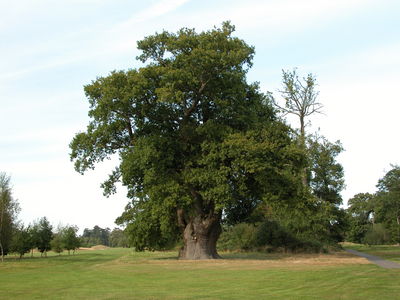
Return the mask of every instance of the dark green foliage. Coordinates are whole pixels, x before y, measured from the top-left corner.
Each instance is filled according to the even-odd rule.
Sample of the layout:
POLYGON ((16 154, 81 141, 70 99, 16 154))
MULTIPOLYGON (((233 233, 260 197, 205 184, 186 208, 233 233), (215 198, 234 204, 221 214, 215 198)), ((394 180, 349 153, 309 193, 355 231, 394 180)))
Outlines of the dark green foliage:
POLYGON ((75 250, 79 248, 80 244, 80 240, 78 236, 77 235, 78 228, 75 226, 68 226, 64 228, 63 228, 61 232, 63 248, 67 250, 69 255, 72 249, 74 253, 76 251, 75 250))
POLYGON ((276 221, 266 220, 259 225, 256 236, 257 244, 259 246, 268 246, 274 249, 275 248, 283 247, 286 248, 291 246, 294 242, 294 237, 276 221))
POLYGON ((234 226, 230 226, 226 228, 224 232, 222 233, 220 238, 218 242, 218 249, 226 251, 244 250, 245 251, 253 250, 257 248, 257 243, 256 236, 257 228, 252 224, 243 223, 239 223, 234 226))
POLYGON ((329 142, 326 138, 317 134, 315 134, 307 138, 307 151, 309 162, 307 181, 312 193, 313 197, 308 203, 307 208, 308 212, 304 214, 306 228, 301 232, 309 232, 305 234, 310 239, 319 241, 325 244, 330 244, 343 241, 348 224, 346 214, 344 210, 339 208, 342 203, 342 199, 340 193, 344 187, 344 173, 342 165, 337 162, 337 157, 344 149, 338 140, 334 143, 329 142))
POLYGON ((385 224, 387 229, 391 231, 392 241, 396 243, 400 243, 400 166, 392 166, 392 169, 388 172, 387 172, 383 178, 379 180, 377 187, 378 187, 377 198, 376 220, 385 224))
POLYGON ((337 206, 343 203, 340 193, 344 187, 344 173, 343 168, 340 163, 337 162, 337 157, 343 150, 343 148, 339 141, 332 143, 328 141, 325 137, 316 134, 308 138, 307 149, 310 163, 308 181, 314 195, 323 201, 331 203, 337 206))
POLYGON ((304 237, 296 237, 295 233, 291 232, 286 228, 282 227, 278 222, 270 220, 265 220, 265 221, 257 225, 242 223, 226 227, 218 243, 218 249, 229 251, 264 251, 271 252, 275 251, 288 252, 324 252, 327 245, 316 239, 312 239, 304 237))
POLYGON ((257 227, 256 239, 258 247, 264 250, 271 251, 298 252, 318 252, 325 251, 324 248, 328 243, 319 237, 313 237, 307 232, 294 232, 278 223, 277 221, 267 219, 257 227))
POLYGON ((277 101, 273 101, 275 105, 282 112, 286 114, 293 114, 299 118, 300 125, 297 137, 297 142, 306 155, 307 163, 301 175, 304 188, 302 197, 297 197, 298 201, 286 206, 277 206, 271 203, 273 218, 282 226, 295 235, 296 239, 317 241, 323 244, 330 244, 339 242, 343 240, 348 224, 345 212, 338 207, 343 202, 340 193, 344 187, 344 174, 343 167, 337 161, 337 157, 343 150, 339 141, 332 143, 322 136, 315 134, 307 136, 306 131, 306 118, 316 113, 320 113, 323 105, 317 101, 318 94, 316 79, 313 75, 309 74, 301 80, 294 68, 293 72, 283 70, 283 88, 280 93, 284 99, 284 105, 280 105, 277 101))
POLYGON ((110 246, 110 230, 111 229, 107 228, 104 229, 96 225, 91 229, 85 228, 81 237, 82 246, 87 247, 91 247, 95 245, 101 245, 110 246))
POLYGON ((39 228, 39 224, 34 222, 33 224, 29 226, 29 232, 31 239, 31 248, 32 246, 31 253, 33 257, 33 252, 38 246, 40 242, 39 228))
POLYGON ((11 251, 16 253, 19 254, 20 258, 26 253, 30 251, 32 247, 32 241, 29 228, 24 228, 22 225, 21 227, 14 230, 12 242, 11 247, 11 251))
POLYGON ((34 223, 34 227, 36 227, 35 232, 35 238, 36 246, 41 253, 46 255, 47 251, 51 250, 51 245, 50 243, 53 237, 52 227, 46 217, 42 217, 35 225, 34 223))
POLYGON ((400 167, 392 165, 392 169, 386 173, 384 177, 379 180, 377 185, 378 190, 374 195, 368 194, 358 194, 349 200, 348 216, 351 225, 348 235, 348 241, 363 242, 371 244, 382 243, 400 243, 400 167))
POLYGON ((348 227, 348 219, 345 211, 338 206, 343 202, 340 193, 344 186, 344 174, 342 166, 336 161, 338 154, 342 151, 342 147, 339 142, 331 143, 321 136, 316 134, 307 138, 307 154, 308 162, 306 186, 303 186, 303 192, 297 199, 297 201, 291 202, 284 205, 272 202, 268 203, 271 208, 270 216, 291 234, 294 239, 300 241, 314 241, 318 244, 329 245, 343 241, 348 227))
POLYGON ((392 166, 392 169, 386 173, 384 177, 379 180, 377 186, 379 191, 376 193, 375 206, 375 216, 376 222, 383 223, 388 231, 389 231, 392 238, 392 243, 400 243, 400 166, 392 166))
POLYGON ((177 222, 175 221, 176 213, 174 210, 166 211, 163 210, 161 204, 159 208, 158 207, 148 207, 155 204, 148 202, 134 203, 132 200, 132 204, 127 205, 124 212, 116 221, 119 224, 126 224, 126 228, 125 231, 128 237, 128 241, 129 245, 134 247, 136 251, 151 250, 165 250, 174 247, 179 238, 179 230, 177 222))
POLYGON ((54 234, 53 238, 50 243, 52 251, 53 251, 59 254, 64 251, 64 244, 62 232, 61 232, 54 234))
POLYGON ((372 226, 372 222, 374 213, 375 200, 375 196, 369 193, 360 193, 351 198, 348 202, 348 207, 347 211, 349 223, 349 227, 346 236, 346 240, 351 242, 358 243, 363 243, 364 241, 365 234, 369 231, 372 226))

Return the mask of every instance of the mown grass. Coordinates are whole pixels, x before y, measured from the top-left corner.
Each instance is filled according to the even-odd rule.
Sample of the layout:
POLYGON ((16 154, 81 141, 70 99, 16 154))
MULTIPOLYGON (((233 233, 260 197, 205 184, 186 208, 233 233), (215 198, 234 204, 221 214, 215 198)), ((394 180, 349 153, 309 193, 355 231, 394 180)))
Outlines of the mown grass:
POLYGON ((372 246, 367 245, 348 243, 344 243, 344 247, 348 249, 351 249, 377 256, 396 262, 400 263, 400 246, 398 245, 370 245, 372 246))
POLYGON ((94 251, 82 251, 74 256, 63 255, 59 256, 50 255, 46 258, 8 259, 0 265, 0 299, 398 299, 400 292, 400 269, 385 270, 347 253, 312 255, 264 254, 256 253, 222 254, 225 259, 213 261, 177 261, 175 252, 152 252, 136 253, 129 249, 109 249, 94 251))

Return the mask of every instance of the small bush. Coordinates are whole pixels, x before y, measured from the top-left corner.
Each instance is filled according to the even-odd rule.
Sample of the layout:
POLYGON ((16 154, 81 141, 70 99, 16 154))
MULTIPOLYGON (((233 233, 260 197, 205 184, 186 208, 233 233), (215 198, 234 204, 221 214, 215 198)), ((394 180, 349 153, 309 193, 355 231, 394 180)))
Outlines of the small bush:
POLYGON ((256 243, 256 227, 251 224, 241 223, 234 226, 226 228, 221 235, 218 242, 218 249, 221 250, 226 251, 243 250, 247 251, 256 248, 257 244, 256 243))

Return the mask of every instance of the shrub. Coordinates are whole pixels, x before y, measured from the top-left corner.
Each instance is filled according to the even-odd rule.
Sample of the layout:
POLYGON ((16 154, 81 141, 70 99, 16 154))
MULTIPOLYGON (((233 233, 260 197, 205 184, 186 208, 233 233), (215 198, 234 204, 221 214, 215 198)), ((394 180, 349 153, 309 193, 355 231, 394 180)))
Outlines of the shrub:
POLYGON ((390 233, 383 225, 384 224, 374 224, 366 233, 364 239, 364 243, 370 245, 378 245, 390 243, 391 240, 390 233))
POLYGON ((278 222, 270 220, 266 220, 258 226, 256 235, 257 239, 257 246, 264 248, 269 251, 277 251, 281 249, 286 252, 318 252, 325 251, 323 243, 317 240, 306 237, 301 237, 297 236, 284 227, 279 224, 278 222))
POLYGON ((316 253, 326 251, 323 244, 319 241, 304 237, 297 237, 292 233, 275 221, 267 220, 262 223, 257 225, 242 223, 232 226, 226 227, 220 237, 217 245, 219 250, 228 251, 239 251, 260 250, 272 252, 273 251, 296 252, 311 252, 316 253))
POLYGON ((218 241, 218 249, 226 251, 243 250, 247 251, 257 248, 256 237, 256 232, 257 230, 255 226, 251 224, 241 223, 227 228, 225 228, 218 241))

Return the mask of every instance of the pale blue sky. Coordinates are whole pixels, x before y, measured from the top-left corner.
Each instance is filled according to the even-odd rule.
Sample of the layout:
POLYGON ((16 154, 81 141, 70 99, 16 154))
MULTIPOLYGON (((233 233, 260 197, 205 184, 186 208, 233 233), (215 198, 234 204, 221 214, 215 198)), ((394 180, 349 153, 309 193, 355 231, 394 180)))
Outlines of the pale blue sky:
POLYGON ((69 160, 69 143, 75 133, 86 128, 88 107, 82 87, 98 76, 107 75, 111 70, 137 67, 135 41, 162 29, 174 31, 182 27, 193 27, 201 31, 230 19, 236 27, 238 36, 256 48, 255 64, 249 74, 249 81, 259 81, 263 91, 276 92, 280 88, 281 70, 297 67, 300 74, 315 73, 319 84, 320 97, 325 113, 312 119, 313 125, 331 140, 341 140, 346 150, 339 158, 345 168, 347 189, 342 193, 344 200, 359 192, 374 192, 376 182, 390 167, 390 163, 400 163, 400 142, 398 138, 400 97, 397 91, 400 75, 400 0, 250 0, 246 1, 176 0, 129 1, 93 0, 22 0, 16 1, 0 0, 0 99, 1 107, 0 130, 0 170, 12 175, 15 197, 19 199, 22 209, 20 216, 25 223, 46 215, 51 222, 76 224, 82 229, 96 225, 113 227, 114 220, 122 211, 127 202, 124 189, 109 199, 103 197, 99 187, 113 163, 107 162, 95 171, 82 176, 75 172, 69 160))

